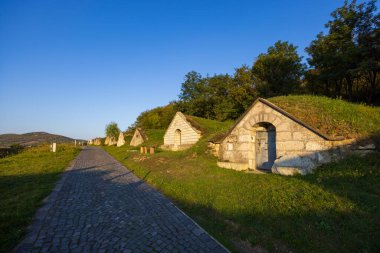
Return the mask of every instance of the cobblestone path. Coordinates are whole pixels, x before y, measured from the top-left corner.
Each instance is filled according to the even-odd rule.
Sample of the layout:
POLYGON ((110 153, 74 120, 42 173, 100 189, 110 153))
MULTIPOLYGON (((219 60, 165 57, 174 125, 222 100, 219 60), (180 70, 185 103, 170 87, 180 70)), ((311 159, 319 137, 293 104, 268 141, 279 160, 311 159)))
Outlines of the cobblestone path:
POLYGON ((87 147, 79 155, 72 166, 65 172, 52 193, 46 200, 43 207, 39 209, 26 237, 14 251, 18 252, 227 252, 223 247, 187 216, 178 209, 171 201, 136 177, 127 169, 100 148, 92 147, 87 147))

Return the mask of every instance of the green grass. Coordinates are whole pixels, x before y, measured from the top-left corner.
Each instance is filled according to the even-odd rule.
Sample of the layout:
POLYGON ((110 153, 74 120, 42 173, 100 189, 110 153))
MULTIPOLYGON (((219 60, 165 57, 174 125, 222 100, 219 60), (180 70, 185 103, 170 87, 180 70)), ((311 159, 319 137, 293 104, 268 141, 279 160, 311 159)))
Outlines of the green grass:
POLYGON ((366 138, 375 136, 377 139, 380 134, 380 107, 373 107, 360 104, 349 103, 348 101, 317 96, 304 95, 302 96, 283 96, 270 98, 268 100, 311 126, 317 129, 323 133, 332 137, 342 136, 346 138, 366 138))
POLYGON ((165 133, 165 130, 159 129, 146 129, 148 130, 144 130, 144 131, 148 138, 148 140, 143 143, 142 146, 154 146, 159 147, 157 146, 163 145, 163 137, 165 133))
MULTIPOLYGON (((224 123, 192 117, 203 128, 205 133, 199 142, 190 149, 178 152, 164 151, 151 155, 142 155, 136 152, 128 152, 129 147, 103 147, 112 155, 141 178, 173 200, 176 204, 231 250, 237 252, 241 251, 250 252, 255 250, 273 252, 380 252, 380 246, 380 186, 380 152, 361 157, 353 156, 339 162, 321 166, 312 175, 288 177, 271 174, 253 174, 218 168, 216 164, 217 159, 207 152, 207 140, 230 129, 231 122, 224 123)), ((320 121, 338 125, 324 129, 343 133, 351 127, 357 136, 369 136, 377 133, 380 125, 375 125, 378 108, 349 104, 343 101, 307 96, 290 96, 269 99, 284 109, 298 117, 297 111, 311 114, 302 119, 311 125, 318 115, 320 121), (363 128, 356 121, 360 119, 368 128, 363 128), (329 110, 333 116, 327 116, 329 110), (303 107, 314 107, 307 110, 303 107)))
POLYGON ((79 149, 67 144, 58 144, 58 148, 56 153, 49 152, 49 146, 44 146, 28 149, 19 154, 1 159, 0 160, 0 252, 9 252, 22 239, 26 231, 26 227, 31 221, 36 210, 41 204, 42 200, 49 194, 62 171, 67 167, 69 163, 78 154, 79 149))
POLYGON ((234 251, 247 241, 253 246, 264 248, 270 252, 285 248, 294 252, 378 252, 380 248, 379 233, 380 219, 380 152, 365 157, 351 157, 346 160, 321 167, 314 175, 289 177, 274 175, 266 175, 250 174, 218 168, 215 159, 208 155, 198 153, 196 148, 191 151, 179 152, 161 152, 154 155, 141 155, 137 153, 127 152, 127 148, 103 147, 112 155, 133 171, 138 176, 168 196, 187 213, 230 249, 234 251))

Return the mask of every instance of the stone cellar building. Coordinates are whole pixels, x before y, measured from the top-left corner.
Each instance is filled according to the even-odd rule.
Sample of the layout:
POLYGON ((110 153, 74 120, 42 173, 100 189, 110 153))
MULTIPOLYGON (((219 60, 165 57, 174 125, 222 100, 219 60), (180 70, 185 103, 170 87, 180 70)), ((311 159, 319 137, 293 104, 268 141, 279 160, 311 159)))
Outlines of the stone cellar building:
POLYGON ((193 120, 189 116, 185 115, 180 112, 177 112, 174 117, 164 135, 164 145, 160 147, 164 148, 162 149, 172 150, 174 151, 187 149, 197 142, 202 136, 202 131, 200 126, 193 120))
POLYGON ((119 147, 124 145, 125 143, 125 138, 123 132, 120 131, 117 142, 116 146, 119 147))
POLYGON ((305 174, 312 171, 316 166, 339 159, 354 150, 360 150, 362 147, 355 145, 355 140, 332 139, 293 116, 265 99, 258 98, 236 122, 229 132, 216 140, 212 140, 210 143, 218 157, 218 166, 238 170, 260 170, 287 175, 300 174, 305 174))
POLYGON ((144 131, 140 128, 136 128, 136 129, 130 142, 130 146, 138 146, 144 143, 148 138, 144 131))

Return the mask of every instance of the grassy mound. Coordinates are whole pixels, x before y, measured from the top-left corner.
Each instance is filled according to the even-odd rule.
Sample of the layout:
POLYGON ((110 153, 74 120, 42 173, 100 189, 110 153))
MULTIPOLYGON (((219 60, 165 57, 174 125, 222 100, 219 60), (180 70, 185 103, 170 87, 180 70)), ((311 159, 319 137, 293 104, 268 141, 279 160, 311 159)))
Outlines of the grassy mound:
POLYGON ((372 107, 360 104, 356 104, 337 99, 333 99, 324 97, 304 95, 302 96, 282 96, 270 98, 268 100, 299 119, 318 130, 322 133, 331 137, 337 137, 341 136, 347 139, 352 138, 363 138, 373 137, 377 138, 380 134, 380 107, 372 107))
MULTIPOLYGON (((201 130, 202 134, 202 138, 200 142, 202 145, 198 149, 202 150, 202 146, 204 148, 208 140, 215 135, 226 132, 232 124, 230 121, 226 122, 222 122, 191 116, 186 115, 187 120, 191 121, 193 125, 197 125, 197 129, 201 130)), ((164 135, 167 129, 146 129, 144 131, 148 138, 149 139, 139 146, 154 146, 158 147, 164 144, 164 135)), ((130 140, 125 143, 129 144, 130 140)))
POLYGON ((142 144, 144 146, 154 146, 158 147, 162 145, 163 145, 163 139, 165 132, 165 130, 161 129, 148 129, 143 131, 145 132, 145 133, 148 138, 149 139, 142 144))

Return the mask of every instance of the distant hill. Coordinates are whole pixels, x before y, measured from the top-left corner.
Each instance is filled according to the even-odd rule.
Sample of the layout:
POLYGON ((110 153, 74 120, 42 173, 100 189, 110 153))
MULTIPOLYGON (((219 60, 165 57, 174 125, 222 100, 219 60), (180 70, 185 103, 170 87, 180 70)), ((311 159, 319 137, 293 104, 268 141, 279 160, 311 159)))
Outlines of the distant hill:
MULTIPOLYGON (((18 134, 4 134, 0 135, 0 147, 8 147, 13 144, 19 144, 23 146, 34 146, 39 144, 48 142, 49 143, 53 142, 60 143, 70 142, 74 142, 74 139, 60 135, 57 135, 44 132, 30 132, 32 133, 18 134)), ((81 141, 83 140, 79 140, 77 141, 81 141)))

